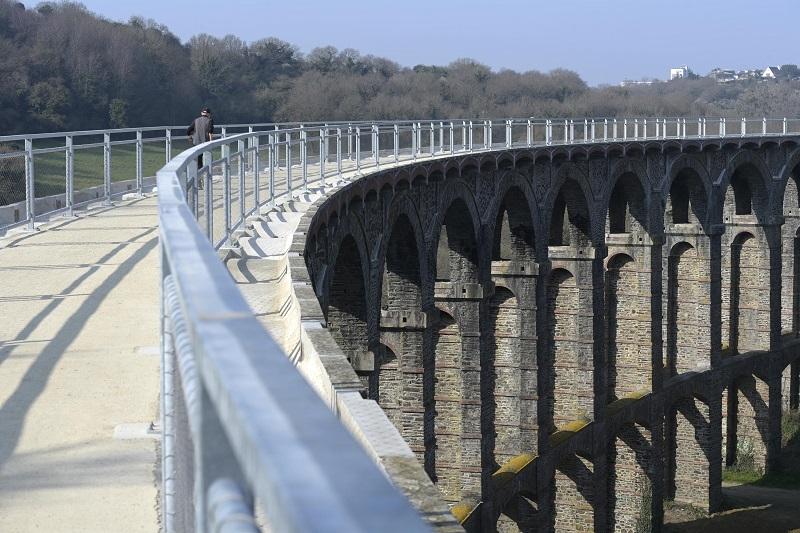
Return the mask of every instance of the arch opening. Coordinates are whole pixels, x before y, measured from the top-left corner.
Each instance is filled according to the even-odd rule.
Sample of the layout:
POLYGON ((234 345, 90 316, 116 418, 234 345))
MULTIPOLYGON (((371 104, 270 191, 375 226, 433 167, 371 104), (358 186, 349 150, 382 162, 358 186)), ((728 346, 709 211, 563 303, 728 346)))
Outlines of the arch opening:
MULTIPOLYGON (((356 369, 360 368, 360 362, 367 358, 368 337, 366 293, 361 258, 355 239, 349 235, 342 240, 333 270, 329 293, 328 303, 325 315, 329 330, 334 339, 356 369)), ((365 387, 369 389, 369 373, 357 371, 365 387)))
POLYGON ((436 273, 436 281, 476 282, 478 276, 477 245, 472 218, 469 210, 462 200, 456 198, 446 212, 442 226, 437 250, 436 273))
POLYGON ((552 209, 549 245, 554 246, 569 246, 582 247, 590 244, 590 217, 586 199, 578 182, 572 179, 567 179, 561 186, 552 209))
POLYGON ((613 188, 609 201, 606 231, 611 234, 630 233, 647 227, 647 219, 645 195, 638 177, 631 172, 627 172, 619 178, 613 188))

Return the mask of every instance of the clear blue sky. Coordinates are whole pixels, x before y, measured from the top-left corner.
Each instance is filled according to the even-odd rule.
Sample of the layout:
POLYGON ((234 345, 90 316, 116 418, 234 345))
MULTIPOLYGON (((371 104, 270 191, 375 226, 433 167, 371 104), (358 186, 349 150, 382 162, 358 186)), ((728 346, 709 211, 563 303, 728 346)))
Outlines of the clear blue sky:
MULTIPOLYGON (((216 0, 81 0, 91 10, 113 20, 127 20, 135 14, 164 24, 183 40, 202 32, 220 36, 231 33, 249 42, 272 35, 297 45, 306 53, 316 46, 332 45, 390 58, 407 67, 417 64, 445 64, 459 57, 472 57, 492 67, 545 71, 562 66, 576 71, 591 84, 614 83, 626 78, 666 77, 670 66, 687 64, 701 74, 717 66, 732 68, 761 67, 774 64, 800 63, 800 0, 437 0, 216 0)), ((38 2, 26 0, 28 7, 38 2)))

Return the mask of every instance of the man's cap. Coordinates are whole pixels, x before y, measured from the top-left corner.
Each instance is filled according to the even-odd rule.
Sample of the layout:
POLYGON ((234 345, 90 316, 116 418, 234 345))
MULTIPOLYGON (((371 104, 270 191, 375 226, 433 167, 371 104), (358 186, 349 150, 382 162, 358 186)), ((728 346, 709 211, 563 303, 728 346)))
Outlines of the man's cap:
POLYGON ((201 111, 201 113, 204 113, 211 114, 211 109, 208 107, 203 107, 201 111))

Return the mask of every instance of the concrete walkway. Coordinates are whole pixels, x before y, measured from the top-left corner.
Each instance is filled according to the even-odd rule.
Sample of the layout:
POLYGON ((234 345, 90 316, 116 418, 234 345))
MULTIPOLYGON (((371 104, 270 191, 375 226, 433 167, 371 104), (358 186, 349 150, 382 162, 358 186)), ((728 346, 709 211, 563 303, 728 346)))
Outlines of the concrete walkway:
POLYGON ((157 200, 153 197, 119 203, 115 208, 96 208, 76 219, 57 222, 44 231, 7 237, 0 241, 0 529, 3 533, 36 531, 59 532, 157 531, 156 440, 145 429, 158 415, 159 326, 157 200))

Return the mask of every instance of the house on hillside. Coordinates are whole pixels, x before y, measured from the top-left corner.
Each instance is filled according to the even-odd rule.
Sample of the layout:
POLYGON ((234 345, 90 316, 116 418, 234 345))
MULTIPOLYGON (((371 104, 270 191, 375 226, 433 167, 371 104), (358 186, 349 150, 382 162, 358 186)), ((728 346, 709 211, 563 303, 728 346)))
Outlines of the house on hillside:
POLYGON ((791 80, 800 77, 800 70, 796 64, 785 64, 780 66, 768 66, 760 76, 764 79, 774 79, 791 80))
POLYGON ((727 69, 715 68, 709 73, 709 77, 713 79, 719 83, 725 83, 737 80, 737 73, 733 70, 727 69))
POLYGON ((670 69, 670 80, 689 78, 692 77, 692 72, 687 65, 673 68, 670 69))

